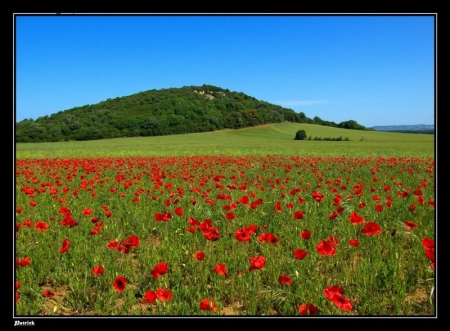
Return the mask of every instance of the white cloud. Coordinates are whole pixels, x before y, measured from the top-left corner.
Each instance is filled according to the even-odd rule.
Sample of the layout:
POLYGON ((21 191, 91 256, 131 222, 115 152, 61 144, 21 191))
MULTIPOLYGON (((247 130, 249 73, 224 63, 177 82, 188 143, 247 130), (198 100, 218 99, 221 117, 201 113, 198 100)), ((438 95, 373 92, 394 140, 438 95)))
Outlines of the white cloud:
POLYGON ((274 102, 282 106, 311 106, 321 104, 326 104, 329 102, 326 100, 299 100, 297 101, 284 101, 274 102))

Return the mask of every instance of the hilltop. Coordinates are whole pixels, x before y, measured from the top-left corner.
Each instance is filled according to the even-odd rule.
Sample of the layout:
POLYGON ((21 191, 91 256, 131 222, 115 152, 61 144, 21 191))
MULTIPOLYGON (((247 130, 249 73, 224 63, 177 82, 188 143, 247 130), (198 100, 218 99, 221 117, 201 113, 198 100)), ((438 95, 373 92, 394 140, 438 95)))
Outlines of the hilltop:
POLYGON ((143 91, 132 95, 110 99, 91 105, 86 105, 62 111, 46 116, 40 117, 35 120, 29 119, 22 120, 16 124, 16 142, 47 142, 93 140, 125 137, 156 136, 213 131, 227 129, 238 129, 260 125, 287 122, 315 124, 340 128, 362 130, 371 130, 359 124, 353 120, 337 123, 324 120, 316 116, 312 119, 307 117, 304 112, 297 113, 291 109, 260 100, 240 92, 236 92, 210 85, 205 84, 201 86, 187 86, 176 88, 143 91))

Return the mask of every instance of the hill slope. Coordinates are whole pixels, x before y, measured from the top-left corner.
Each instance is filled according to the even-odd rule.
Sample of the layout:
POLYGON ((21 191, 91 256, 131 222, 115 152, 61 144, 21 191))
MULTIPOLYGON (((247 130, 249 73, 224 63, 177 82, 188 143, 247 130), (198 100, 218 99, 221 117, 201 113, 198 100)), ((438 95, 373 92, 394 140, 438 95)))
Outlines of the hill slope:
POLYGON ((241 92, 234 92, 222 88, 204 84, 200 86, 187 86, 180 88, 174 88, 146 91, 123 97, 108 99, 97 104, 73 108, 34 120, 26 119, 16 124, 16 142, 49 142, 79 140, 92 140, 125 137, 156 136, 212 131, 224 129, 236 129, 271 123, 280 123, 284 121, 315 124, 352 129, 368 130, 352 120, 338 124, 331 122, 325 121, 317 117, 310 119, 303 113, 297 113, 290 109, 256 99, 241 92))

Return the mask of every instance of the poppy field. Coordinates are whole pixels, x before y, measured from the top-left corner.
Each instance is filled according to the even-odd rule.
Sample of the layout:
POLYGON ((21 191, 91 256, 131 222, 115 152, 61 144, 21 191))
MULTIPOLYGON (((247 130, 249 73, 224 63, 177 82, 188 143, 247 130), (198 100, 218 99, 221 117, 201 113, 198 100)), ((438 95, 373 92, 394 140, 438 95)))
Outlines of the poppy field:
POLYGON ((267 316, 431 316, 435 314, 435 162, 433 157, 321 156, 268 155, 223 155, 17 159, 15 170, 16 196, 15 207, 15 315, 128 316, 220 316, 224 315, 267 316))

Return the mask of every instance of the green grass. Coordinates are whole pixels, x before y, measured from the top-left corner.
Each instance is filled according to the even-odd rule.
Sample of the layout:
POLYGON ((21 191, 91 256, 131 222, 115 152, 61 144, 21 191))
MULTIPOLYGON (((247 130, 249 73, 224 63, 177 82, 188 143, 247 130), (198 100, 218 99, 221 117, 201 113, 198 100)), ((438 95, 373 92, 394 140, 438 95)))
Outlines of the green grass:
POLYGON ((351 130, 335 128, 311 124, 283 123, 236 130, 226 130, 213 132, 153 137, 122 138, 92 141, 44 143, 16 143, 16 159, 88 157, 129 156, 163 156, 186 155, 270 155, 304 155, 319 156, 323 155, 340 156, 340 155, 397 157, 406 156, 434 156, 434 135, 351 130), (308 137, 320 137, 325 138, 348 137, 350 141, 318 141, 310 140, 298 141, 294 140, 295 134, 298 130, 305 130, 308 137))

